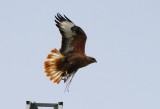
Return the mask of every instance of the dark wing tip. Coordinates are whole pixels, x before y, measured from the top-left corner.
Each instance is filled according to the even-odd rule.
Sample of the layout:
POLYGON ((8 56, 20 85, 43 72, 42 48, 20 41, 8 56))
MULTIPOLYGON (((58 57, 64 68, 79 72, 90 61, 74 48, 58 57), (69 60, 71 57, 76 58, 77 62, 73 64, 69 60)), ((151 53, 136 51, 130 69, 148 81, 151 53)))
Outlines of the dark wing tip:
POLYGON ((64 15, 65 19, 67 19, 67 21, 72 22, 71 20, 64 15))
POLYGON ((58 24, 61 22, 66 21, 73 22, 71 20, 64 15, 63 17, 61 14, 57 13, 57 15, 55 17, 56 21, 55 19, 56 24, 60 25, 58 24))

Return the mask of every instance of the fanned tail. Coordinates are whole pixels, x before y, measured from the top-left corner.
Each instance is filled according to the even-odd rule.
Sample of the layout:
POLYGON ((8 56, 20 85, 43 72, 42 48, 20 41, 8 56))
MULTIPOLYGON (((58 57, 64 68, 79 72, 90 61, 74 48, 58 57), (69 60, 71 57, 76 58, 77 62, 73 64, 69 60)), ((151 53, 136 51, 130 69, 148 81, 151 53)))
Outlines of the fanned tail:
POLYGON ((64 56, 56 49, 50 51, 52 52, 47 56, 47 60, 45 61, 44 66, 46 74, 46 76, 48 76, 52 82, 53 81, 55 83, 59 84, 63 77, 63 75, 62 77, 63 71, 61 71, 61 70, 57 68, 57 62, 58 62, 64 58, 64 56))
POLYGON ((52 50, 51 49, 51 53, 47 56, 47 59, 44 63, 44 65, 46 76, 48 76, 50 80, 57 84, 59 84, 61 80, 64 80, 64 83, 66 83, 66 86, 65 91, 69 91, 69 87, 72 80, 77 70, 69 74, 68 74, 66 70, 66 72, 62 71, 63 70, 57 67, 57 66, 60 61, 64 60, 64 56, 56 49, 52 50))

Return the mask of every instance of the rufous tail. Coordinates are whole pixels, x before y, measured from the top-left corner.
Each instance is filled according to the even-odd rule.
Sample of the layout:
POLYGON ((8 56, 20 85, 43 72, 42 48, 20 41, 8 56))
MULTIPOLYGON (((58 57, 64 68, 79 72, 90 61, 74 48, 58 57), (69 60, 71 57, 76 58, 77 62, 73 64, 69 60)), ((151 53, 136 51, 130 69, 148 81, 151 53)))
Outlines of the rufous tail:
POLYGON ((53 81, 55 83, 59 84, 63 77, 63 75, 62 77, 63 71, 60 71, 57 67, 57 62, 64 58, 64 57, 57 49, 53 49, 52 51, 51 49, 51 53, 47 56, 47 59, 44 63, 44 65, 46 76, 48 76, 52 82, 53 81))

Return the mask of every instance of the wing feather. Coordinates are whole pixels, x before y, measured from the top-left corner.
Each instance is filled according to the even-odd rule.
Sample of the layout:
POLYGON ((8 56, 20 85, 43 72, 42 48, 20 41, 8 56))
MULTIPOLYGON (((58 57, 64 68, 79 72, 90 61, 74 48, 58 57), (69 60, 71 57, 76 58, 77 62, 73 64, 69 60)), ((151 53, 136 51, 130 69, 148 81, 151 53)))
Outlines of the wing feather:
POLYGON ((69 53, 74 53, 74 52, 78 53, 85 54, 85 46, 86 40, 87 38, 85 33, 81 28, 77 26, 68 18, 65 15, 63 16, 58 13, 56 17, 55 15, 55 20, 57 28, 58 27, 60 32, 62 36, 62 43, 60 51, 63 55, 67 55, 69 53))

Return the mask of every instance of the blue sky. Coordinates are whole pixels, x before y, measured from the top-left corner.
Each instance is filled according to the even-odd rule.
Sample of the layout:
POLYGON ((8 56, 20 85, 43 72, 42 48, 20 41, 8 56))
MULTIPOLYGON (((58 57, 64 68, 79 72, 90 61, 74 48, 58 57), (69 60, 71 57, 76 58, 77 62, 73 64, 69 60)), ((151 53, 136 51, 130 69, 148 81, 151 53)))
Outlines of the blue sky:
POLYGON ((1 92, 0 94, 1 108, 12 108, 21 109, 25 108, 25 101, 28 100, 38 102, 55 103, 60 101, 64 101, 64 109, 115 109, 156 109, 160 108, 160 89, 159 85, 160 81, 160 33, 160 6, 160 1, 156 0, 107 0, 91 1, 81 0, 77 1, 73 0, 62 1, 48 0, 4 0, 6 1, 0 1, 0 46, 1 54, 0 58, 1 72, 0 80, 1 92), (64 93, 65 84, 55 85, 45 76, 43 65, 47 55, 51 49, 55 48, 59 49, 61 44, 61 36, 54 22, 54 17, 58 12, 64 14, 85 31, 88 37, 86 47, 86 54, 94 57, 97 59, 98 63, 90 65, 78 71, 75 76, 71 84, 69 93, 64 93))

